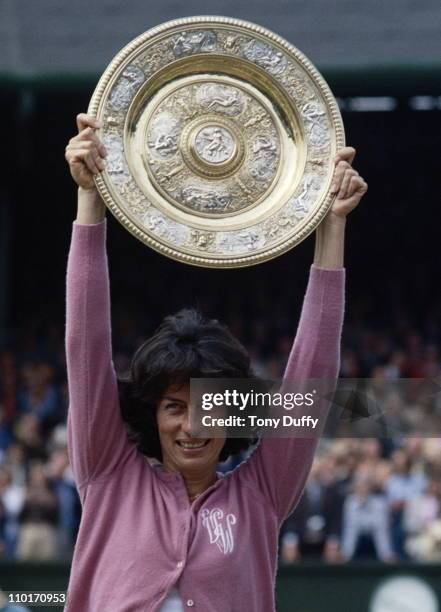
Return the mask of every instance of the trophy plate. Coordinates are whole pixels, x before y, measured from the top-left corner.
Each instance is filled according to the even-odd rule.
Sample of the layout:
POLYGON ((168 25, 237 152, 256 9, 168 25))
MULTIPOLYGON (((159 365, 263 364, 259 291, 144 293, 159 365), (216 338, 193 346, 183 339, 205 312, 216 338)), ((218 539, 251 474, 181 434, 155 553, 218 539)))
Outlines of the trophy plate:
POLYGON ((118 53, 103 74, 92 96, 88 112, 104 122, 99 134, 108 151, 106 170, 95 177, 97 187, 108 208, 131 233, 153 249, 176 260, 197 266, 230 268, 252 265, 274 258, 296 245, 314 230, 326 214, 332 202, 330 188, 334 167, 333 159, 338 149, 344 145, 344 130, 337 103, 323 78, 312 64, 300 51, 277 35, 257 25, 236 19, 209 16, 178 19, 151 29, 134 40, 118 53))

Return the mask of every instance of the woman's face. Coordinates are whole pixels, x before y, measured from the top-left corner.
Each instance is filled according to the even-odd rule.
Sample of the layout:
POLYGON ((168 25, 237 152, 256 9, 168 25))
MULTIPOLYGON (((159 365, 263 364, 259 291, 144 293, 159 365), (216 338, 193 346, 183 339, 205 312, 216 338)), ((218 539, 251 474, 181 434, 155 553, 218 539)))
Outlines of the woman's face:
POLYGON ((202 473, 200 472, 214 473, 219 460, 219 456, 225 442, 225 438, 215 438, 197 437, 191 418, 193 409, 190 405, 190 385, 184 385, 180 387, 170 386, 166 391, 162 399, 159 403, 157 411, 157 423, 162 452, 164 466, 172 471, 202 473))

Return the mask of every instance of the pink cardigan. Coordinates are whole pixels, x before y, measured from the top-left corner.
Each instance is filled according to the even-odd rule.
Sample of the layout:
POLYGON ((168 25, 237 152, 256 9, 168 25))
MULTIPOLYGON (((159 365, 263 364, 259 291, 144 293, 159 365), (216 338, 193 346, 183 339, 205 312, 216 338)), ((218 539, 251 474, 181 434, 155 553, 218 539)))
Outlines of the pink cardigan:
MULTIPOLYGON (((181 474, 165 472, 161 465, 153 467, 128 439, 120 414, 116 379, 111 354, 110 302, 106 247, 106 222, 94 225, 74 224, 67 274, 67 319, 66 342, 70 405, 68 418, 69 452, 83 509, 82 520, 75 548, 68 592, 67 612, 156 612, 174 585, 178 587, 185 609, 204 612, 269 612, 275 609, 274 595, 279 527, 300 498, 317 445, 314 439, 264 439, 250 458, 218 481, 190 504, 181 474)), ((312 266, 300 323, 285 375, 293 379, 337 377, 344 301, 344 270, 327 270, 312 266)))

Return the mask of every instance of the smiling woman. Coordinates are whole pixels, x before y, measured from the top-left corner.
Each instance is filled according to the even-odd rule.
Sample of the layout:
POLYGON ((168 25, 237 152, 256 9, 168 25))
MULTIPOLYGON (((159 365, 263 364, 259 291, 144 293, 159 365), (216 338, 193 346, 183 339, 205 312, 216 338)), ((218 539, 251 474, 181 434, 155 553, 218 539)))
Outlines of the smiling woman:
MULTIPOLYGON (((111 348, 109 277, 107 264, 105 208, 94 188, 93 175, 104 169, 106 152, 95 133, 100 123, 86 115, 78 115, 79 135, 72 139, 65 153, 74 179, 79 186, 78 215, 74 225, 68 263, 66 345, 70 404, 68 416, 69 452, 83 512, 72 565, 66 612, 168 612, 190 608, 203 612, 269 612, 275 609, 274 591, 277 563, 278 537, 281 524, 297 504, 309 472, 317 439, 262 439, 249 458, 223 477, 216 473, 217 462, 249 445, 248 441, 196 437, 189 424, 189 377, 252 377, 249 357, 240 343, 217 321, 204 321, 190 310, 166 319, 155 334, 135 354, 130 373, 118 382, 114 371, 111 348)), ((344 293, 343 244, 346 215, 357 205, 367 186, 350 165, 355 152, 348 147, 337 156, 334 189, 337 196, 328 216, 317 231, 317 246, 299 326, 284 376, 297 380, 309 378, 332 378, 337 377, 344 293)))
POLYGON ((122 417, 128 426, 131 438, 145 456, 158 458, 168 468, 181 471, 183 458, 200 457, 202 461, 187 462, 184 474, 193 480, 198 465, 209 464, 211 475, 201 478, 203 482, 212 480, 217 463, 247 449, 255 441, 248 439, 227 439, 194 440, 191 431, 189 413, 189 378, 254 378, 249 356, 243 346, 229 331, 226 327, 215 320, 206 321, 194 310, 186 309, 173 316, 166 317, 154 335, 141 346, 135 354, 129 372, 119 380, 119 393, 122 417), (203 441, 204 452, 190 452, 190 446, 196 447, 203 441))

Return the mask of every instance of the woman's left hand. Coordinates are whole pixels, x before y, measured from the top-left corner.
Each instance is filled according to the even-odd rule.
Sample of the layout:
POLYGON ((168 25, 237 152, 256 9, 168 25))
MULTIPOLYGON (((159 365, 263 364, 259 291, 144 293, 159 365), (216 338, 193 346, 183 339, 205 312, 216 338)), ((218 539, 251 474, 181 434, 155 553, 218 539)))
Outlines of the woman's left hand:
POLYGON ((368 187, 365 181, 351 165, 354 159, 356 151, 353 147, 343 147, 337 154, 335 158, 335 169, 333 181, 331 188, 331 193, 335 194, 336 198, 333 203, 329 212, 329 217, 345 218, 359 203, 364 194, 367 192, 368 187))
POLYGON ((319 225, 316 231, 316 246, 314 258, 314 264, 319 267, 333 269, 343 267, 344 255, 344 238, 347 215, 356 207, 367 190, 367 184, 351 166, 356 152, 353 147, 343 147, 335 157, 335 169, 331 191, 336 196, 326 217, 319 225))

